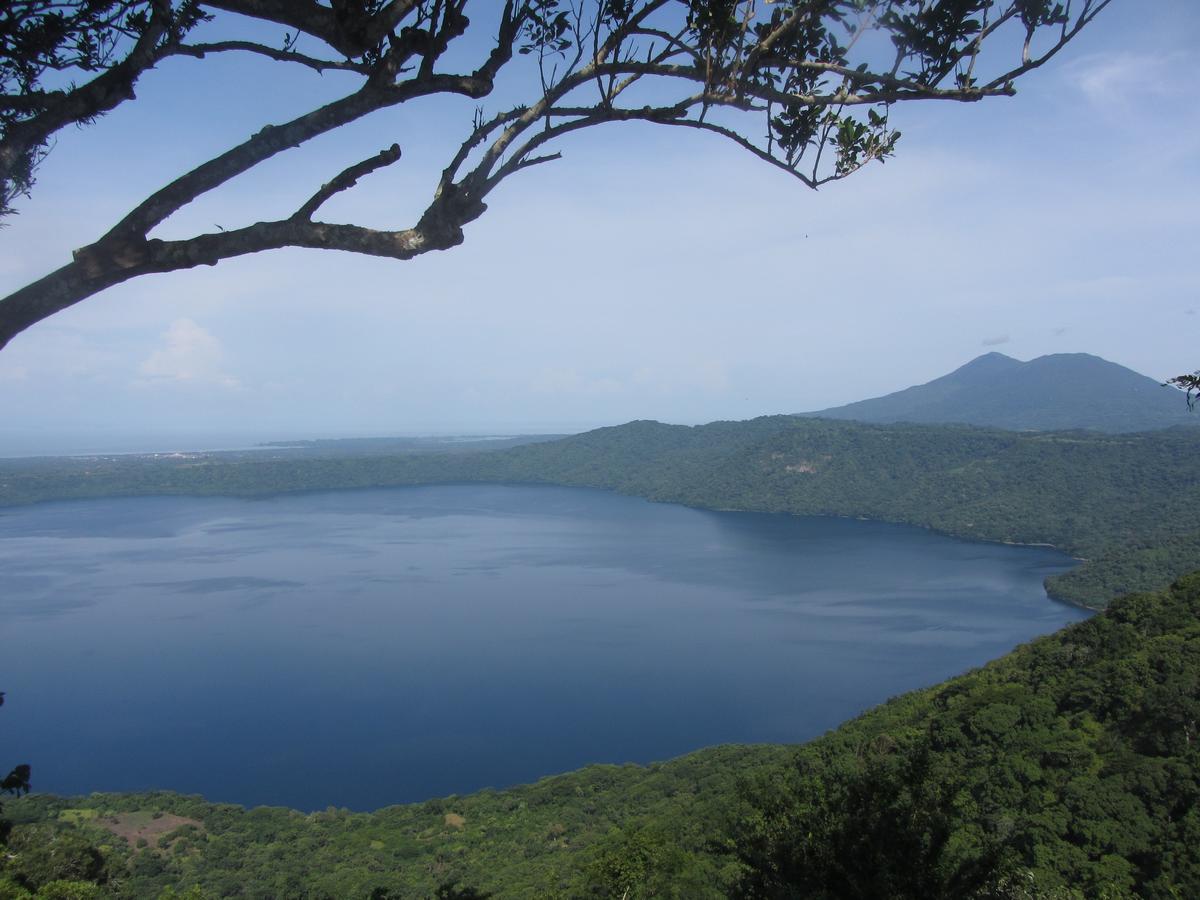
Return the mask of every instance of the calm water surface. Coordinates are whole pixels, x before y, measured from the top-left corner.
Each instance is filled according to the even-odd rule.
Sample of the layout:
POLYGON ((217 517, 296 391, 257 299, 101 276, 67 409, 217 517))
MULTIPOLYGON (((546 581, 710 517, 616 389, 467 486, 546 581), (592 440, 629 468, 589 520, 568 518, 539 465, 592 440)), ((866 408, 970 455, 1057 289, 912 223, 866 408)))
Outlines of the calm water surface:
POLYGON ((37 789, 61 793, 166 788, 239 803, 363 808, 522 782, 594 762, 649 762, 720 742, 793 742, 813 737, 891 695, 942 680, 1086 614, 1046 599, 1041 580, 1071 564, 1055 551, 965 542, 906 527, 848 520, 701 511, 580 489, 483 485, 426 487, 284 496, 265 500, 145 498, 58 503, 0 512, 0 614, 6 637, 0 653, 0 687, 9 693, 0 721, 5 757, 32 761, 37 789))

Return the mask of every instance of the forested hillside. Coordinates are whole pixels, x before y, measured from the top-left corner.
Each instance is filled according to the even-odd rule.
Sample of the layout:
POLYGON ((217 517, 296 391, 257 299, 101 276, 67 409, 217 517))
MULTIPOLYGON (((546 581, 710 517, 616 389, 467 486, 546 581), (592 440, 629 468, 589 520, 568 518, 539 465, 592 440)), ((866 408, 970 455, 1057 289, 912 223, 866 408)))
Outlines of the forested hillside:
POLYGON ((1186 463, 1200 451, 1200 428, 1118 436, 1079 432, 1020 433, 961 426, 877 425, 778 416, 689 427, 639 421, 554 441, 483 453, 320 456, 257 454, 197 454, 178 457, 111 457, 56 460, 14 460, 0 463, 0 504, 119 495, 176 494, 258 495, 301 490, 334 489, 455 481, 532 482, 598 487, 657 500, 710 508, 858 517, 913 524, 972 539, 1052 544, 1087 561, 1049 585, 1054 596, 1097 608, 1119 593, 1158 588, 1200 566, 1200 472, 1186 463))
POLYGON ((1034 642, 974 672, 883 705, 803 749, 783 774, 762 779, 753 794, 757 813, 743 822, 736 846, 748 869, 740 891, 752 897, 1192 897, 1200 895, 1200 730, 1200 575, 1191 575, 1163 593, 1123 596, 1101 615, 1034 642))
POLYGON ((1187 430, 1111 437, 1080 432, 1023 434, 960 426, 871 425, 771 418, 745 423, 718 423, 693 429, 640 422, 536 447, 508 459, 508 477, 533 478, 539 470, 549 482, 601 486, 654 499, 707 507, 822 515, 852 516, 914 524, 969 538, 1054 545, 1087 561, 1049 584, 1053 596, 1096 608, 1120 593, 1158 588, 1200 566, 1200 479, 1179 464, 1200 445, 1200 436, 1187 430))
POLYGON ((309 815, 282 809, 246 809, 163 793, 63 799, 35 796, 8 803, 5 813, 15 821, 0 877, 0 896, 11 897, 237 897, 389 898, 404 897, 766 897, 947 898, 968 897, 1188 897, 1200 895, 1200 619, 1200 573, 1161 593, 1123 597, 1098 616, 1033 642, 974 672, 893 700, 800 749, 716 747, 657 766, 596 766, 527 786, 356 814, 334 809, 309 815))

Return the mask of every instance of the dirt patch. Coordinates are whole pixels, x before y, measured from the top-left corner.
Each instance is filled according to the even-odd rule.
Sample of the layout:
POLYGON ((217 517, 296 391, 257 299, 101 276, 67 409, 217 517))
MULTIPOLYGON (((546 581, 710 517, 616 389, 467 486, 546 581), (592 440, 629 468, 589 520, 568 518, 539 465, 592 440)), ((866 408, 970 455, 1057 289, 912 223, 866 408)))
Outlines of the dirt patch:
POLYGON ((444 822, 446 826, 461 829, 466 825, 466 819, 462 815, 451 812, 447 812, 444 817, 444 822))
POLYGON ((794 464, 785 465, 785 471, 791 473, 812 474, 817 472, 817 467, 815 461, 801 460, 794 464))
POLYGON ((134 812, 99 816, 92 823, 127 841, 131 847, 137 847, 141 841, 147 842, 141 846, 157 847, 158 840, 161 836, 184 826, 192 826, 202 831, 203 827, 202 823, 196 820, 168 813, 134 812))

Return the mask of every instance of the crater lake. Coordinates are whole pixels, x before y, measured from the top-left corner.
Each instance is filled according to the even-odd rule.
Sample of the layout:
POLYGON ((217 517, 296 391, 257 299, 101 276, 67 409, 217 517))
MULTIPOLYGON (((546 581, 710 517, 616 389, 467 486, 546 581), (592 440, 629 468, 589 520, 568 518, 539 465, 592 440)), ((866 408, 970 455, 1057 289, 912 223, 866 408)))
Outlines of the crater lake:
POLYGON ((5 627, 0 686, 9 695, 0 721, 7 759, 32 762, 36 790, 64 794, 163 788, 246 805, 365 809, 523 782, 593 763, 651 762, 717 743, 799 742, 813 737, 893 695, 946 679, 1088 614, 1048 599, 1041 581, 1073 564, 1054 549, 968 542, 911 527, 856 520, 698 510, 585 489, 534 486, 446 485, 288 495, 264 499, 157 497, 60 502, 0 510, 0 611, 5 627))

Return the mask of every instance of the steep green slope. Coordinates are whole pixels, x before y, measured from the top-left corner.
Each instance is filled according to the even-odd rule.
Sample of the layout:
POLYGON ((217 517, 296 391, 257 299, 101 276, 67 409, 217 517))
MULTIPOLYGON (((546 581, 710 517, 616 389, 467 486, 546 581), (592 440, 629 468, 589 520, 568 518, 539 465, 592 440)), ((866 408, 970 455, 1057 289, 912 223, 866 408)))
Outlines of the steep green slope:
POLYGON ((982 669, 880 707, 804 749, 785 774, 766 777, 755 790, 757 813, 743 821, 737 844, 748 869, 739 892, 750 897, 839 897, 948 898, 968 896, 1200 897, 1200 607, 1200 575, 1192 575, 1161 594, 1130 595, 1114 602, 1106 613, 1025 646, 982 669))
POLYGON ((943 377, 894 393, 804 415, 876 423, 958 423, 1016 430, 1053 430, 1084 429, 1115 433, 1143 431, 1200 424, 1198 417, 1189 416, 1178 392, 1132 370, 1092 355, 1080 353, 1047 355, 1025 362, 995 352, 981 356, 943 377))
POLYGON ((36 796, 9 803, 5 813, 16 821, 0 872, 0 897, 62 879, 86 879, 100 897, 148 897, 195 888, 195 897, 427 898, 451 882, 503 897, 895 897, 1200 897, 1200 609, 1200 573, 1163 593, 1122 597, 1103 614, 1026 645, 994 663, 938 686, 894 699, 802 748, 713 748, 657 766, 596 766, 522 787, 356 814, 335 810, 306 815, 283 809, 245 809, 167 794, 99 795, 72 800, 36 796), (121 838, 175 815, 152 841, 121 838))

